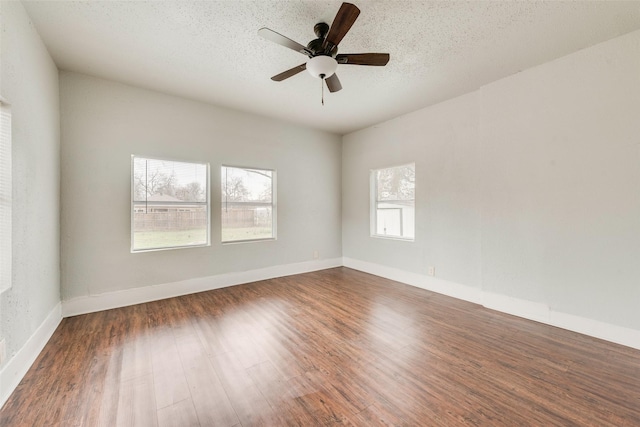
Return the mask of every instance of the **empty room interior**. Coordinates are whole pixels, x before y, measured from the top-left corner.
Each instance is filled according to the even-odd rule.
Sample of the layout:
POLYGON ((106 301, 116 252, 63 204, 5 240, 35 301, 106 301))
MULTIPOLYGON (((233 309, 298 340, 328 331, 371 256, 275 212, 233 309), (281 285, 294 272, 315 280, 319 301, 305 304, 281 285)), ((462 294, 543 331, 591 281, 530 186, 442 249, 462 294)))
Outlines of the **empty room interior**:
POLYGON ((7 426, 454 426, 640 426, 640 1, 312 1, 1 1, 0 340, 0 426, 7 426))

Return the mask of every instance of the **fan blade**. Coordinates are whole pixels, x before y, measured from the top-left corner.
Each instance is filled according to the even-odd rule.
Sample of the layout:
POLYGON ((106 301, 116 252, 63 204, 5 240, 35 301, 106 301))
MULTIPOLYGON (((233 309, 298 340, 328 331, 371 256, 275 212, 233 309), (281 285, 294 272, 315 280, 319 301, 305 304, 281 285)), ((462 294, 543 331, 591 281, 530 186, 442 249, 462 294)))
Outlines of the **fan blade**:
POLYGON ((389 60, 390 56, 388 53, 363 53, 361 54, 338 54, 335 59, 340 64, 360 65, 379 66, 383 66, 387 64, 389 60))
POLYGON ((258 30, 258 35, 268 40, 286 47, 308 56, 309 56, 309 52, 306 47, 276 32, 265 27, 258 30))
POLYGON ((325 81, 330 92, 336 92, 341 90, 342 86, 339 79, 335 73, 329 77, 325 79, 325 81))
POLYGON ((272 77, 271 76, 271 80, 276 81, 282 81, 299 73, 305 70, 306 68, 306 63, 302 63, 304 64, 299 65, 272 77))
POLYGON ((361 11, 354 5, 349 3, 342 3, 342 4, 334 20, 326 37, 324 45, 325 49, 329 45, 337 46, 349 30, 357 18, 361 11))

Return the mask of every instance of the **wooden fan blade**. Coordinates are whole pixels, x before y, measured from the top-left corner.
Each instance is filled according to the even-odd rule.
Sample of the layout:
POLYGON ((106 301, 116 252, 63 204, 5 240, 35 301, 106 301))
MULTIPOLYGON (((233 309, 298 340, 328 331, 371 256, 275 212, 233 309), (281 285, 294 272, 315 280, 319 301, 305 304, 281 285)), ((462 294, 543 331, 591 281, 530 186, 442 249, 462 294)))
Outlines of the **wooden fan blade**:
POLYGON ((276 81, 282 81, 299 73, 305 70, 306 68, 306 63, 302 63, 304 64, 299 65, 281 73, 271 77, 271 80, 276 81))
POLYGON ((341 90, 342 86, 339 79, 335 73, 329 77, 325 79, 325 81, 330 92, 336 92, 341 90))
POLYGON ((349 30, 361 12, 355 5, 348 3, 342 3, 342 4, 330 28, 325 40, 324 46, 330 45, 337 46, 349 30))
POLYGON ((340 64, 360 65, 379 66, 383 66, 387 64, 391 56, 387 53, 363 53, 361 54, 338 54, 335 59, 340 64))
POLYGON ((268 40, 286 47, 308 56, 309 56, 309 52, 306 47, 276 32, 265 27, 258 30, 258 35, 268 40))

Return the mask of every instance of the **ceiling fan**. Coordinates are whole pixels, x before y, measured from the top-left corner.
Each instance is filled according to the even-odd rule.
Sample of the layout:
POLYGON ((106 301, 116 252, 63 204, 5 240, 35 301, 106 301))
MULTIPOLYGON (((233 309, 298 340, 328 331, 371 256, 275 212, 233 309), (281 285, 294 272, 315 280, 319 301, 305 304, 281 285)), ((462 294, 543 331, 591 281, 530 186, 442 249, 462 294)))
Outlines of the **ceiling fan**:
POLYGON ((266 39, 306 55, 309 59, 304 63, 270 78, 274 81, 282 81, 299 73, 306 69, 312 75, 325 81, 330 92, 336 92, 342 89, 340 81, 335 73, 338 64, 380 66, 386 65, 390 57, 388 53, 338 54, 338 45, 352 26, 361 12, 355 5, 343 2, 331 26, 323 22, 317 23, 314 27, 314 32, 318 38, 310 41, 306 47, 268 28, 262 28, 258 31, 259 35, 266 39))

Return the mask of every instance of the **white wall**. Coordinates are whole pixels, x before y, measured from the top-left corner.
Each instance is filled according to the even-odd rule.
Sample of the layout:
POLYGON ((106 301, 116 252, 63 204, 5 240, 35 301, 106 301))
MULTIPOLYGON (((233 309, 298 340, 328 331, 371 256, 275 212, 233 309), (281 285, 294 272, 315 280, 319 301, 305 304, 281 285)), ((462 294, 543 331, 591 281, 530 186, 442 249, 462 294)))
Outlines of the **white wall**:
POLYGON ((482 244, 483 286, 486 290, 545 304, 554 310, 640 330, 640 30, 630 34, 575 53, 554 62, 488 85, 481 90, 482 156, 482 244))
POLYGON ((345 136, 343 147, 343 256, 394 267, 419 274, 427 274, 427 266, 436 266, 439 277, 480 288, 480 204, 478 175, 480 150, 477 138, 478 127, 474 96, 470 95, 445 102, 431 108, 406 115, 394 120, 345 136), (404 164, 415 162, 416 184, 415 242, 368 237, 370 233, 369 216, 369 170, 404 164))
POLYGON ((290 124, 132 87, 75 73, 60 72, 62 149, 62 292, 65 300, 214 276, 230 273, 312 261, 314 249, 324 259, 341 257, 340 183, 341 179, 341 137, 290 124), (173 159, 210 162, 211 168, 212 246, 206 247, 130 254, 130 154, 173 159), (277 170, 278 237, 276 241, 221 245, 220 240, 220 168, 221 164, 273 169, 277 170))
POLYGON ((611 326, 623 335, 621 342, 640 337, 640 158, 640 30, 493 83, 472 93, 345 136, 343 151, 343 253, 348 265, 393 273, 447 293, 447 287, 465 290, 471 300, 502 310, 605 337, 594 329, 611 326), (412 243, 369 238, 368 170, 416 160, 416 241, 412 243), (425 277, 429 265, 435 266, 437 279, 425 277))
POLYGON ((48 319, 54 319, 42 336, 44 341, 60 319, 59 220, 60 207, 59 202, 59 116, 58 71, 20 2, 2 2, 1 40, 2 50, 0 93, 11 105, 12 117, 12 161, 13 194, 12 217, 13 224, 12 241, 12 287, 0 294, 0 339, 6 339, 7 359, 0 367, 0 405, 24 364, 28 367, 32 356, 37 355, 39 343, 34 344, 35 353, 23 357, 19 363, 13 363, 17 355, 28 346, 48 319))

